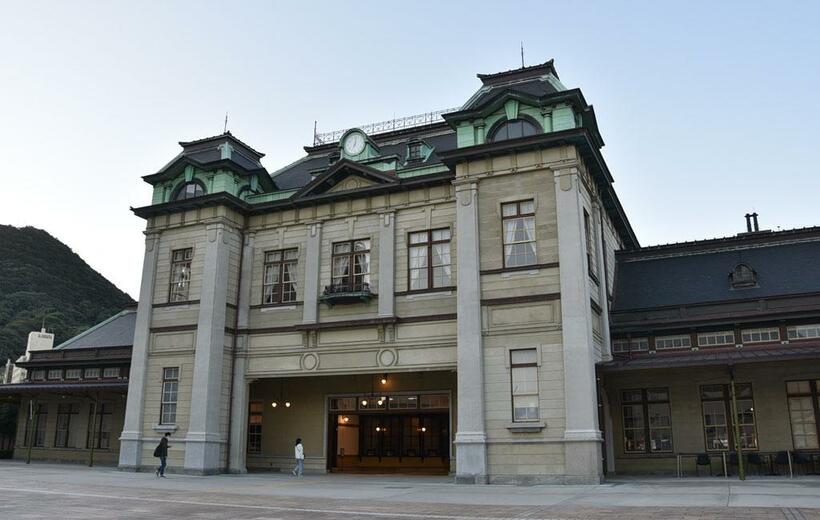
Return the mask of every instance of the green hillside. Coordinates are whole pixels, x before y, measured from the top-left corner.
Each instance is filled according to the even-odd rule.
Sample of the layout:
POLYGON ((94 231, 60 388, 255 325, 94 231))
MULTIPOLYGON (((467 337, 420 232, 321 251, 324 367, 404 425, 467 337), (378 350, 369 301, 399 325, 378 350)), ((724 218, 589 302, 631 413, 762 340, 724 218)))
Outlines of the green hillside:
POLYGON ((24 353, 29 332, 39 330, 44 317, 46 328, 55 334, 55 346, 134 303, 131 298, 94 270, 67 246, 43 230, 31 227, 18 228, 11 226, 0 225, 0 364, 8 358, 15 359, 24 353))

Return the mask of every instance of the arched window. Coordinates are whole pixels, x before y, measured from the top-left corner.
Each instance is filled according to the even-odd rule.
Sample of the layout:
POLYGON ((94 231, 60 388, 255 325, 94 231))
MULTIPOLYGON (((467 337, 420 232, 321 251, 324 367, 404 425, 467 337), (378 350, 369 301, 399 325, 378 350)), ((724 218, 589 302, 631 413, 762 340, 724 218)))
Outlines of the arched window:
POLYGON ((541 132, 537 124, 527 119, 518 118, 520 119, 507 120, 497 125, 491 132, 488 141, 495 142, 535 135, 541 132))
POLYGON ((731 284, 733 288, 740 288, 753 287, 757 286, 756 273, 747 263, 738 263, 730 275, 731 284))
POLYGON ((206 194, 204 186, 198 181, 192 181, 182 185, 177 188, 174 200, 183 200, 201 196, 206 194))

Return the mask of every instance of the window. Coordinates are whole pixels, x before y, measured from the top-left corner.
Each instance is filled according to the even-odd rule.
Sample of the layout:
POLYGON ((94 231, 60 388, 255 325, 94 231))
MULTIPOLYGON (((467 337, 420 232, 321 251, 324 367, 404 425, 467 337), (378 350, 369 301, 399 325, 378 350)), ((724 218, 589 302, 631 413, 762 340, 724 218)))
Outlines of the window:
POLYGON ((344 288, 351 291, 369 291, 370 273, 370 239, 357 240, 334 243, 332 253, 332 286, 344 288))
MULTIPOLYGON (((701 395, 703 414, 703 421, 706 449, 710 451, 735 450, 737 441, 734 437, 733 425, 730 421, 731 399, 731 391, 729 385, 718 384, 701 386, 701 395)), ((737 419, 740 432, 740 445, 742 449, 757 450, 757 441, 752 390, 751 384, 736 384, 737 410, 737 419)))
POLYGON ((583 210, 585 239, 587 262, 588 260, 588 270, 591 275, 597 275, 597 259, 593 228, 589 213, 585 209, 583 210))
POLYGON ((796 340, 816 338, 820 337, 820 324, 813 324, 811 325, 801 325, 788 327, 787 332, 789 340, 796 340))
POLYGON ((624 438, 624 453, 646 453, 669 452, 673 450, 669 393, 668 388, 651 388, 645 389, 625 390, 622 394, 622 411, 624 438))
POLYGON ((656 350, 661 350, 683 348, 691 347, 691 337, 688 335, 672 335, 668 336, 659 336, 655 338, 655 346, 656 350))
POLYGON ((735 344, 734 332, 730 331, 722 331, 720 332, 699 333, 697 337, 699 347, 708 346, 733 345, 735 344))
POLYGON ((79 412, 79 405, 75 403, 58 404, 54 446, 63 448, 76 447, 76 441, 72 427, 79 412))
POLYGON ((263 402, 250 402, 249 407, 248 443, 247 451, 250 453, 261 453, 262 449, 262 433, 263 411, 263 402))
POLYGON ((169 292, 169 302, 178 302, 187 300, 191 274, 191 262, 193 254, 193 248, 186 248, 172 251, 172 261, 171 276, 169 292))
POLYGON ((408 284, 409 290, 422 290, 432 288, 448 287, 452 285, 450 247, 451 232, 449 228, 409 233, 408 238, 408 284))
POLYGON ((757 286, 756 273, 748 264, 740 263, 734 269, 730 275, 729 274, 732 288, 748 288, 757 286))
POLYGON ((178 188, 175 198, 175 200, 183 200, 201 196, 205 194, 205 190, 201 183, 196 181, 192 181, 184 184, 178 188))
POLYGON ((71 369, 66 369, 65 372, 65 379, 68 380, 75 380, 80 379, 82 373, 82 369, 78 368, 75 368, 71 369))
POLYGON ((84 379, 98 379, 100 376, 100 369, 98 368, 86 368, 84 372, 84 379))
POLYGON ((96 449, 106 449, 110 448, 111 432, 112 404, 108 403, 97 403, 95 415, 95 406, 92 402, 90 406, 87 448, 91 448, 92 441, 96 449))
POLYGON ((60 369, 49 369, 47 375, 48 373, 48 380, 60 380, 62 377, 62 370, 60 369))
POLYGON ((780 340, 780 333, 778 327, 773 327, 769 328, 747 329, 742 330, 742 341, 744 344, 749 343, 776 342, 780 340))
POLYGON ((514 119, 505 121, 492 130, 488 142, 496 142, 539 134, 540 130, 534 123, 524 119, 514 119))
POLYGON ((422 149, 422 142, 412 142, 408 144, 408 149, 407 162, 415 162, 423 160, 422 149))
POLYGON ((807 381, 793 381, 787 382, 787 390, 789 410, 794 449, 818 449, 819 445, 818 440, 820 433, 820 423, 817 419, 820 415, 820 380, 807 381))
POLYGON ((120 375, 120 367, 106 367, 103 371, 103 378, 118 378, 120 375))
POLYGON ((400 410, 413 409, 418 409, 418 397, 414 395, 406 395, 404 396, 389 396, 388 401, 389 409, 396 409, 400 410))
POLYGON ((445 394, 430 394, 428 395, 421 395, 419 399, 419 408, 424 409, 449 409, 449 395, 445 394))
POLYGON ((515 267, 536 264, 536 251, 534 201, 530 200, 522 201, 502 204, 502 215, 504 258, 504 267, 515 267))
POLYGON ((612 341, 612 349, 613 353, 622 353, 633 352, 648 351, 649 347, 648 338, 642 337, 643 338, 617 339, 612 341))
POLYGON ((340 398, 331 398, 329 406, 330 411, 352 411, 356 410, 356 397, 342 397, 340 398))
POLYGON ((538 380, 537 349, 510 350, 513 417, 513 422, 535 421, 539 419, 539 403, 538 380))
POLYGON ((285 250, 266 252, 265 255, 263 287, 263 304, 272 304, 296 301, 296 271, 298 259, 298 249, 287 249, 285 250))
POLYGON ((163 377, 161 403, 160 418, 160 424, 176 424, 176 419, 177 402, 178 396, 179 372, 178 367, 163 368, 163 377))
POLYGON ((41 381, 45 380, 45 370, 43 369, 36 369, 31 372, 31 380, 36 381, 41 381))
MULTIPOLYGON (((48 417, 48 409, 47 404, 36 404, 33 409, 34 413, 33 422, 34 426, 33 447, 45 447, 46 428, 48 417)), ((29 428, 32 423, 31 416, 26 422, 26 426, 24 442, 24 446, 29 446, 30 439, 29 436, 29 428)), ((31 408, 28 409, 31 413, 31 408)))

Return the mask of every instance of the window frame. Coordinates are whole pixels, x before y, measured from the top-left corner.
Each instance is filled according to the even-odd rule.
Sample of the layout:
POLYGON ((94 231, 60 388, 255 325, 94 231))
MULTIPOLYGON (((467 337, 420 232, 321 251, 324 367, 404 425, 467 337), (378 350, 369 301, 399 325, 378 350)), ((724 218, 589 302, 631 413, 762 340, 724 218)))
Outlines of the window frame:
POLYGON ((262 453, 262 435, 264 419, 264 401, 250 401, 248 411, 248 428, 247 453, 252 454, 258 454, 262 453), (253 421, 255 417, 259 417, 259 421, 256 425, 253 421), (254 408, 257 404, 259 408, 257 412, 254 408))
MULTIPOLYGON (((172 250, 168 284, 169 285, 168 294, 168 303, 183 303, 189 301, 189 296, 192 274, 193 247, 186 247, 172 250), (187 278, 176 281, 174 279, 176 266, 180 265, 184 266, 187 263, 187 278), (178 284, 184 284, 184 295, 179 299, 175 298, 174 286, 178 284), (175 260, 176 253, 182 253, 182 260, 175 260)), ((183 276, 186 271, 182 271, 183 276)))
POLYGON ((369 238, 359 238, 361 239, 345 240, 331 243, 331 270, 330 275, 331 287, 345 287, 352 292, 357 291, 356 277, 360 275, 363 279, 361 286, 358 290, 364 291, 370 289, 370 282, 372 261, 371 257, 372 249, 372 240, 369 238), (335 281, 338 277, 334 275, 336 262, 340 258, 348 258, 348 272, 346 276, 347 281, 343 284, 337 284, 335 281), (366 255, 368 268, 366 273, 356 274, 356 270, 355 257, 358 255, 366 255), (336 253, 336 247, 343 244, 349 244, 350 248, 349 252, 336 253), (367 250, 356 250, 354 245, 358 242, 367 242, 367 250))
POLYGON ((734 330, 722 330, 718 331, 713 331, 697 333, 697 345, 699 348, 704 347, 708 348, 713 347, 723 347, 736 345, 737 340, 734 330), (720 343, 715 343, 711 344, 701 341, 702 338, 714 337, 716 338, 722 336, 727 339, 731 335, 731 341, 720 343))
POLYGON ((620 396, 622 437, 622 451, 626 455, 674 453, 674 435, 672 423, 671 398, 669 387, 649 387, 647 388, 633 388, 621 390, 620 396), (644 450, 627 450, 626 434, 627 430, 624 412, 626 406, 639 406, 642 413, 642 428, 629 428, 630 431, 642 430, 644 437, 644 450), (667 415, 669 422, 668 426, 652 428, 649 413, 650 405, 659 405, 666 405, 667 415), (670 449, 652 449, 652 431, 665 430, 669 430, 670 449), (666 395, 666 399, 648 399, 651 391, 663 391, 666 395), (640 393, 640 400, 627 400, 623 397, 627 392, 640 393))
MULTIPOLYGON (((732 414, 731 383, 719 383, 715 384, 700 385, 698 388, 701 405, 701 418, 705 452, 719 452, 726 451, 730 452, 737 451, 737 440, 735 437, 734 425, 732 414), (705 408, 703 404, 717 402, 722 403, 724 415, 724 425, 727 430, 727 448, 710 448, 706 432, 707 426, 705 419, 705 408), (704 398, 703 392, 706 387, 721 387, 722 391, 722 397, 704 398)), ((737 401, 752 401, 752 407, 754 447, 741 447, 742 451, 759 451, 759 438, 757 425, 756 412, 754 409, 754 396, 752 383, 735 383, 736 391, 739 395, 739 387, 748 387, 749 391, 749 397, 737 397, 737 401)), ((741 428, 748 425, 739 423, 737 427, 741 428)), ((739 414, 741 410, 735 410, 735 415, 739 414)), ((734 420, 740 420, 736 416, 734 420)))
POLYGON ((792 440, 792 448, 796 450, 817 450, 820 446, 820 377, 813 379, 792 380, 786 381, 786 391, 787 405, 789 412, 789 422, 792 440), (807 397, 811 399, 811 403, 814 416, 815 436, 815 440, 818 446, 806 448, 797 448, 795 444, 794 435, 794 426, 792 418, 792 411, 791 398, 802 398, 807 397), (809 383, 809 392, 789 392, 789 383, 799 383, 804 382, 809 383))
POLYGON ((414 293, 429 291, 452 289, 454 287, 452 275, 452 229, 448 226, 436 228, 408 232, 406 241, 407 245, 407 291, 414 293), (426 247, 426 267, 422 268, 415 268, 411 267, 411 249, 422 247, 426 247), (433 265, 433 246, 447 244, 448 256, 450 260, 449 264, 433 265), (435 267, 450 267, 450 285, 434 286, 434 277, 435 267), (418 289, 412 289, 412 278, 411 273, 415 270, 426 270, 427 274, 427 287, 418 289), (427 233, 427 238, 425 242, 412 243, 411 236, 422 233, 427 233), (433 240, 433 234, 438 231, 445 231, 449 232, 447 240, 433 240))
POLYGON ((109 402, 98 402, 95 409, 95 403, 90 403, 89 414, 89 423, 87 433, 86 449, 90 449, 93 442, 95 449, 111 449, 111 437, 112 427, 111 422, 113 415, 113 405, 109 402), (93 429, 94 439, 91 438, 93 429))
POLYGON ((162 379, 160 401, 159 425, 176 425, 180 376, 181 371, 179 366, 174 367, 163 367, 162 372, 162 379), (176 385, 173 391, 175 398, 172 400, 166 400, 166 385, 169 385, 174 384, 176 385), (167 407, 173 405, 173 422, 168 422, 164 421, 167 407), (169 377, 168 372, 170 370, 175 370, 175 377, 169 377))
POLYGON ((297 302, 297 275, 299 256, 299 248, 285 248, 283 249, 271 250, 263 252, 262 293, 262 306, 285 304, 291 304, 297 302), (291 281, 287 283, 292 285, 292 289, 293 295, 292 299, 284 300, 285 293, 284 271, 286 265, 290 267, 291 281), (278 270, 277 282, 273 283, 266 283, 268 268, 274 268, 278 270), (266 301, 266 287, 273 287, 273 301, 266 301), (275 261, 268 261, 268 254, 280 254, 279 260, 275 261), (287 253, 294 253, 296 258, 290 259, 286 259, 287 253))
POLYGON ((814 323, 808 324, 791 325, 787 327, 787 339, 790 341, 802 341, 812 339, 820 338, 820 324, 814 323), (808 333, 803 337, 799 337, 799 331, 804 331, 808 333), (813 331, 815 334, 808 334, 809 331, 813 331))
POLYGON ((634 352, 649 352, 649 340, 648 336, 637 336, 639 337, 625 338, 613 338, 611 348, 613 354, 626 354, 634 352), (615 343, 622 343, 626 342, 626 350, 615 350, 615 343), (640 345, 645 343, 645 348, 633 348, 634 345, 640 345))
POLYGON ((175 188, 172 196, 170 202, 175 202, 188 200, 206 195, 207 195, 207 190, 203 182, 195 178, 189 181, 183 181, 175 188), (196 194, 196 189, 194 194, 190 196, 187 196, 187 187, 192 185, 200 189, 202 193, 196 194), (184 192, 186 196, 179 198, 184 192))
POLYGON ((659 350, 663 351, 668 350, 674 350, 690 348, 692 347, 691 335, 687 334, 674 334, 670 335, 657 336, 654 338, 655 350, 659 350), (659 346, 658 341, 665 342, 670 341, 674 343, 680 339, 680 346, 659 346), (684 345, 684 340, 689 343, 684 345))
POLYGON ((597 283, 598 279, 597 248, 595 237, 595 227, 590 214, 585 207, 583 209, 583 216, 585 245, 587 261, 588 273, 597 283))
POLYGON ((502 249, 501 253, 503 269, 517 269, 538 265, 537 229, 536 216, 537 209, 534 196, 533 198, 501 202, 499 207, 501 218, 501 227, 502 249), (513 242, 508 244, 506 240, 505 222, 508 220, 519 219, 526 219, 532 217, 533 225, 533 240, 529 241, 513 242), (507 254, 506 249, 508 245, 525 244, 532 243, 534 258, 533 263, 510 266, 507 265, 507 254), (504 207, 516 204, 516 214, 507 216, 504 215, 504 207), (521 205, 524 203, 531 203, 533 210, 529 213, 521 213, 521 205))
POLYGON ((71 436, 71 429, 74 418, 71 416, 79 416, 79 411, 80 407, 78 403, 71 402, 67 403, 58 403, 56 415, 54 442, 54 448, 74 448, 75 446, 68 446, 71 436), (65 437, 63 440, 62 444, 58 443, 61 431, 65 433, 65 437), (61 417, 66 417, 65 428, 61 429, 61 417), (62 410, 61 412, 61 407, 68 407, 68 411, 62 410))
POLYGON ((117 366, 118 367, 106 367, 102 368, 101 375, 101 379, 120 379, 122 372, 122 368, 117 366), (115 370, 117 371, 116 375, 106 375, 106 371, 110 370, 115 370))
POLYGON ((521 139, 538 135, 543 132, 543 128, 538 122, 531 118, 522 114, 512 119, 505 118, 498 121, 492 125, 487 133, 486 143, 490 143, 503 142, 516 139, 521 139), (509 137, 509 131, 507 131, 507 137, 501 139, 497 139, 499 132, 515 123, 522 123, 522 135, 518 137, 509 137), (526 135, 524 131, 523 125, 529 125, 534 129, 534 133, 530 135, 526 135))
POLYGON ((422 142, 420 141, 412 141, 407 144, 407 158, 406 162, 409 163, 421 162, 424 158, 422 142))
POLYGON ((779 327, 757 327, 755 328, 740 329, 740 337, 741 343, 745 345, 748 344, 779 343, 781 340, 779 327), (755 334, 761 335, 761 339, 755 340, 751 339, 751 338, 755 334), (769 339, 762 339, 762 337, 764 333, 769 335, 769 339), (775 338, 771 337, 774 333, 777 337, 775 338), (747 334, 750 338, 749 340, 746 339, 747 334))
POLYGON ((541 420, 540 409, 540 386, 538 368, 539 350, 533 346, 528 348, 513 348, 509 349, 507 355, 509 360, 510 374, 511 407, 512 423, 518 424, 521 423, 536 423, 541 420), (535 392, 516 393, 515 388, 515 373, 516 369, 526 369, 528 368, 535 368, 535 392), (536 400, 536 418, 516 419, 516 397, 528 397, 535 396, 536 400), (524 363, 517 363, 513 361, 513 352, 533 351, 536 361, 524 363))

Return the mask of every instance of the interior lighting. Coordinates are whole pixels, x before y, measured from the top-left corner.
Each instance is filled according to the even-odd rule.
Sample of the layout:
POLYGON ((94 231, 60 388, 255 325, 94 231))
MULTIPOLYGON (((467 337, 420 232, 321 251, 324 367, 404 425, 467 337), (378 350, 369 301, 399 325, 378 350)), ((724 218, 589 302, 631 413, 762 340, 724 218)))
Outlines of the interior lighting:
POLYGON ((276 401, 273 401, 271 404, 272 407, 275 408, 279 405, 278 404, 276 401))
POLYGON ((285 403, 285 407, 287 408, 291 407, 291 402, 287 401, 285 403))

